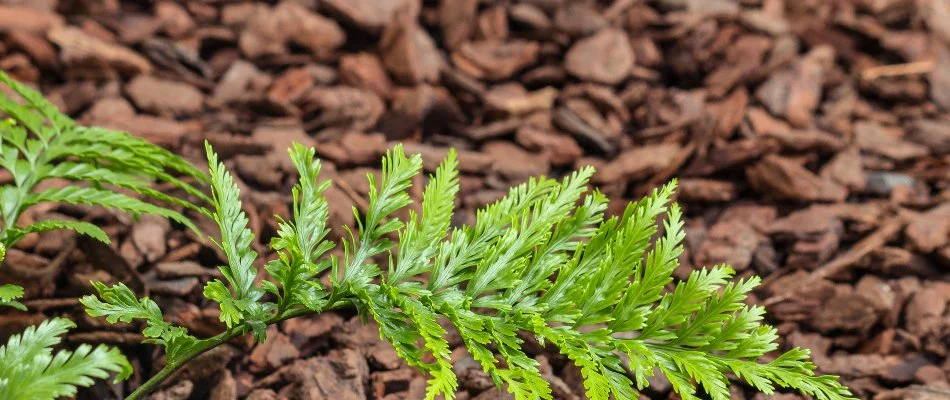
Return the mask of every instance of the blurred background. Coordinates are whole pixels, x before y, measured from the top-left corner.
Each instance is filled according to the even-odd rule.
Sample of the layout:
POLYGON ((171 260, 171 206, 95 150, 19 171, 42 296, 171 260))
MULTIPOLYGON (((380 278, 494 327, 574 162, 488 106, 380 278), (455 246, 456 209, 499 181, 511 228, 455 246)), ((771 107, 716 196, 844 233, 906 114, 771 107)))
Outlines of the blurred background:
MULTIPOLYGON (((35 86, 81 123, 126 130, 203 164, 203 141, 212 143, 239 178, 253 230, 266 239, 276 232, 275 215, 287 216, 294 171, 284 150, 294 141, 315 146, 334 184, 328 191, 333 226, 355 223, 350 208, 366 208, 367 174, 378 173, 380 156, 396 141, 423 155, 429 172, 452 147, 459 151, 462 191, 456 223, 472 223, 475 209, 502 197, 510 186, 537 175, 560 176, 583 164, 596 166, 595 185, 610 197, 613 212, 674 177, 679 179, 678 199, 688 215, 687 247, 677 278, 698 267, 729 262, 741 276, 763 275, 764 283, 750 301, 766 305, 787 346, 809 347, 820 372, 840 375, 861 399, 948 399, 950 327, 950 167, 950 0, 318 0, 238 1, 0 0, 0 69, 35 86)), ((118 239, 111 248, 82 243, 70 232, 54 232, 22 242, 8 253, 4 279, 27 286, 29 313, 0 313, 0 338, 51 315, 70 315, 81 325, 66 342, 120 344, 147 377, 157 355, 130 326, 110 326, 83 314, 76 299, 89 291, 89 280, 115 281, 127 277, 153 296, 173 319, 199 335, 221 330, 214 305, 201 302, 201 284, 214 276, 220 256, 188 232, 161 219, 127 217, 74 206, 58 206, 26 216, 38 220, 57 213, 97 221, 118 239)), ((206 355, 156 399, 422 399, 426 382, 353 315, 343 313, 283 322, 261 346, 237 343, 206 355)), ((551 349, 539 347, 526 337, 558 399, 581 399, 584 391, 578 369, 551 349)), ((462 392, 458 399, 506 399, 460 346, 453 354, 462 392)), ((646 399, 673 399, 669 382, 657 376, 642 396, 646 399)), ((80 398, 112 398, 123 390, 101 382, 80 398)), ((734 386, 733 399, 763 399, 742 386, 734 386)))

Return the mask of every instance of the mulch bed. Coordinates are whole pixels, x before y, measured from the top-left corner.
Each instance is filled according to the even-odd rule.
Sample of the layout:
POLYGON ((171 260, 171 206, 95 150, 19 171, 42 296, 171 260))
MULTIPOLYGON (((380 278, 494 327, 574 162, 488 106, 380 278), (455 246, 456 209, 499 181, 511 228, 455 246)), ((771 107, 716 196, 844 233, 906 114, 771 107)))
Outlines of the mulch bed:
MULTIPOLYGON (((500 198, 509 186, 539 174, 558 176, 580 165, 596 165, 595 184, 611 198, 614 211, 672 177, 680 178, 679 200, 689 216, 687 250, 676 276, 684 278, 693 267, 728 262, 743 276, 759 273, 766 281, 751 300, 766 305, 787 346, 810 347, 820 372, 839 375, 863 399, 948 399, 950 280, 950 0, 620 0, 610 1, 556 0, 296 0, 270 1, 208 0, 121 2, 117 0, 11 0, 0 2, 0 68, 36 85, 79 122, 128 130, 202 164, 203 140, 211 141, 239 178, 253 230, 265 239, 276 233, 274 214, 287 216, 293 169, 284 151, 293 140, 315 146, 335 184, 328 190, 333 227, 354 223, 350 207, 366 207, 366 173, 378 173, 380 155, 395 141, 424 156, 430 172, 451 146, 459 150, 463 175, 459 224, 473 221, 474 209, 500 198)), ((89 280, 122 281, 159 302, 171 319, 201 336, 222 330, 215 307, 200 296, 202 283, 216 276, 222 256, 189 233, 158 218, 131 219, 122 215, 76 206, 50 206, 24 217, 33 220, 58 215, 101 223, 116 240, 110 248, 62 231, 29 238, 10 251, 0 279, 26 285, 30 313, 0 313, 0 338, 54 314, 73 317, 80 325, 67 342, 120 344, 136 365, 132 386, 156 371, 162 357, 130 326, 113 326, 83 314, 77 298, 90 291, 89 280)), ((154 399, 422 399, 426 382, 354 315, 343 313, 289 321, 272 328, 266 344, 241 340, 204 355, 154 399)), ((527 347, 540 361, 558 399, 584 398, 579 371, 549 348, 527 347)), ((464 399, 506 399, 460 346, 453 353, 464 399)), ((98 384, 80 398, 113 398, 128 392, 125 385, 98 384)), ((657 376, 643 398, 672 397, 669 383, 657 376)), ((736 385, 733 399, 763 399, 736 385)))

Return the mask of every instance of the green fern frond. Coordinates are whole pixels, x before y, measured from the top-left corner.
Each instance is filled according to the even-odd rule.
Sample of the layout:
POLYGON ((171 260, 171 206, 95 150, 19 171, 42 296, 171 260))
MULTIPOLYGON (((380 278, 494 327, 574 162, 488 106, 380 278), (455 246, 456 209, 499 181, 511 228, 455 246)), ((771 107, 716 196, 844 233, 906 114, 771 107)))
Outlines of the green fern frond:
POLYGON ((459 190, 456 155, 454 151, 450 151, 446 159, 439 167, 426 186, 423 197, 422 206, 422 215, 418 218, 414 211, 410 211, 410 216, 405 229, 401 231, 397 256, 397 261, 389 271, 387 279, 391 284, 395 284, 410 276, 416 276, 425 271, 429 268, 428 262, 434 255, 437 248, 431 244, 442 240, 448 234, 455 205, 455 198, 459 190))
POLYGON ((0 399, 52 399, 64 396, 73 396, 76 392, 76 387, 87 387, 93 385, 93 378, 104 379, 115 372, 116 382, 127 378, 132 372, 131 366, 123 355, 116 349, 100 345, 95 348, 88 345, 80 345, 75 351, 61 350, 53 354, 52 346, 60 343, 62 335, 75 326, 74 322, 61 318, 55 318, 27 328, 23 333, 11 337, 0 349, 0 399))
MULTIPOLYGON (((196 225, 177 210, 150 203, 155 201, 206 213, 203 207, 156 190, 150 185, 154 182, 167 183, 202 201, 208 197, 186 179, 201 183, 208 181, 206 175, 171 152, 123 132, 80 126, 49 102, 38 92, 0 72, 0 81, 16 93, 17 100, 0 92, 0 112, 7 118, 0 122, 0 166, 12 175, 12 183, 0 187, 0 216, 4 220, 0 232, 0 250, 13 245, 30 233, 68 229, 106 243, 110 242, 108 235, 98 227, 85 221, 43 220, 24 227, 17 225, 21 215, 31 206, 49 202, 93 205, 127 212, 136 215, 144 213, 167 217, 197 232, 196 225), (38 191, 40 184, 51 179, 69 180, 71 184, 38 191)), ((0 347, 0 399, 52 399, 76 394, 76 386, 90 386, 95 378, 104 378, 117 371, 119 379, 127 377, 132 369, 117 349, 82 345, 73 351, 63 350, 53 354, 51 346, 59 343, 59 337, 74 324, 66 319, 53 319, 13 336, 5 347, 0 347)), ((162 334, 154 336, 173 351, 187 349, 184 331, 168 326, 162 334), (167 332, 181 333, 175 338, 167 332)), ((0 290, 0 306, 9 306, 24 310, 24 305, 16 300, 23 296, 23 289, 14 285, 1 285, 0 290)), ((96 288, 107 298, 135 302, 135 298, 126 287, 119 297, 100 285, 96 288)), ((121 312, 103 303, 93 304, 87 297, 85 303, 103 314, 121 312)), ((142 302, 139 307, 152 306, 148 318, 150 325, 162 320, 155 304, 142 302)), ((113 317, 109 320, 131 320, 131 316, 113 317)))
POLYGON ((210 168, 213 208, 212 216, 219 228, 220 240, 211 239, 226 255, 229 264, 219 268, 228 284, 228 288, 219 280, 209 281, 204 290, 205 296, 219 303, 221 310, 220 320, 230 328, 243 321, 248 321, 258 340, 263 341, 266 313, 274 304, 258 302, 266 292, 255 285, 257 269, 253 264, 259 254, 251 247, 255 237, 248 227, 248 218, 242 207, 239 190, 230 173, 207 142, 205 144, 210 168))
POLYGON ((9 247, 28 233, 54 229, 76 229, 80 233, 93 235, 98 241, 103 239, 102 232, 87 225, 67 223, 48 223, 20 230, 16 225, 18 218, 28 207, 43 202, 62 202, 94 205, 136 213, 152 213, 172 219, 197 232, 196 226, 179 212, 118 193, 116 189, 126 189, 147 198, 204 212, 202 207, 151 188, 150 184, 155 181, 168 183, 203 201, 208 198, 195 186, 171 175, 182 174, 203 183, 208 179, 205 174, 179 157, 166 150, 126 133, 100 128, 85 127, 77 124, 36 91, 0 72, 0 81, 15 92, 23 103, 0 93, 0 111, 8 117, 0 126, 0 166, 8 170, 13 178, 13 184, 0 186, 0 213, 4 221, 0 234, 0 243, 9 247), (35 188, 42 182, 52 178, 65 179, 86 184, 90 187, 72 185, 36 193, 35 188))
MULTIPOLYGON (((760 358, 778 348, 776 329, 763 324, 764 308, 744 304, 747 294, 760 282, 757 278, 735 281, 728 265, 698 270, 668 290, 683 250, 684 226, 681 209, 674 203, 675 181, 628 207, 620 217, 604 218, 607 200, 601 193, 586 189, 592 168, 584 168, 560 180, 537 178, 511 189, 507 196, 477 212, 474 226, 450 227, 458 181, 454 153, 436 170, 424 190, 421 215, 411 211, 405 224, 395 213, 412 202, 408 190, 422 166, 419 156, 408 157, 398 145, 383 158, 381 181, 370 176, 369 208, 343 243, 343 257, 328 256, 326 200, 320 196, 329 183, 316 183, 319 166, 312 151, 296 144, 290 153, 301 177, 293 192, 293 219, 279 222, 278 237, 269 242, 280 257, 266 265, 269 278, 255 287, 254 251, 237 187, 209 147, 215 219, 223 232, 219 244, 228 258, 228 266, 221 268, 227 282, 213 281, 205 289, 205 296, 219 302, 228 331, 177 350, 171 370, 206 349, 253 330, 260 341, 266 326, 292 317, 350 306, 378 323, 380 336, 391 343, 400 357, 429 376, 426 398, 453 398, 459 384, 453 371, 445 321, 453 326, 473 358, 493 380, 519 400, 552 399, 552 390, 540 372, 539 363, 525 352, 522 334, 531 333, 543 344, 551 344, 580 368, 587 397, 593 400, 635 399, 656 369, 665 375, 681 398, 727 399, 732 375, 767 394, 784 387, 825 400, 853 399, 851 393, 833 377, 816 376, 806 350, 794 349, 766 363, 760 358), (263 300, 265 290, 278 298, 276 305, 263 300), (320 282, 320 274, 329 269, 330 286, 320 282), (653 242, 662 220, 663 234, 653 242), (385 270, 376 264, 389 259, 385 270), (398 235, 398 245, 389 238, 398 235)), ((142 318, 151 328, 162 325, 160 312, 145 299, 136 299, 126 288, 98 289, 105 302, 83 299, 93 313, 115 319, 142 318)))
POLYGON ((329 260, 321 260, 322 255, 334 247, 333 243, 325 239, 329 231, 326 225, 329 213, 327 201, 322 197, 322 193, 331 185, 329 181, 316 183, 320 170, 320 161, 314 159, 315 150, 295 143, 289 151, 291 159, 298 171, 299 180, 293 189, 293 218, 289 222, 277 217, 279 225, 278 236, 271 241, 271 247, 281 256, 267 264, 266 269, 275 282, 264 281, 264 289, 274 294, 279 300, 278 315, 299 306, 315 311, 322 309, 328 294, 323 285, 313 279, 331 266, 329 260))
POLYGON ((187 333, 184 328, 174 326, 164 321, 162 313, 157 304, 147 297, 139 299, 134 294, 125 284, 119 283, 112 287, 107 287, 99 282, 92 283, 99 296, 86 295, 80 301, 85 307, 87 313, 94 317, 105 317, 109 323, 128 322, 139 319, 144 320, 148 326, 143 330, 143 335, 148 338, 147 343, 159 344, 165 346, 169 356, 173 358, 196 344, 198 340, 187 333))
POLYGON ((95 225, 84 221, 56 220, 46 220, 33 223, 23 228, 12 228, 9 232, 10 238, 16 240, 30 233, 51 231, 55 230, 66 229, 71 230, 90 237, 106 244, 110 244, 111 240, 108 236, 102 229, 95 225))
POLYGON ((152 214, 161 216, 178 222, 197 232, 197 228, 191 220, 178 212, 148 203, 138 199, 107 190, 76 186, 68 186, 62 188, 45 190, 28 194, 21 204, 26 207, 45 202, 53 202, 91 205, 115 209, 128 212, 134 215, 143 214, 152 214))
MULTIPOLYGON (((366 263, 367 260, 389 250, 394 244, 385 236, 402 228, 403 224, 400 220, 393 218, 386 220, 394 212, 405 207, 412 202, 406 190, 412 185, 410 181, 422 168, 422 157, 417 154, 407 157, 402 146, 398 144, 383 157, 381 176, 379 184, 371 173, 367 175, 369 182, 369 204, 365 217, 359 224, 359 244, 352 240, 345 244, 345 248, 353 251, 347 253, 346 265, 340 284, 361 287, 366 285, 380 273, 378 266, 372 263, 366 263)), ((332 277, 337 278, 335 272, 332 277)))

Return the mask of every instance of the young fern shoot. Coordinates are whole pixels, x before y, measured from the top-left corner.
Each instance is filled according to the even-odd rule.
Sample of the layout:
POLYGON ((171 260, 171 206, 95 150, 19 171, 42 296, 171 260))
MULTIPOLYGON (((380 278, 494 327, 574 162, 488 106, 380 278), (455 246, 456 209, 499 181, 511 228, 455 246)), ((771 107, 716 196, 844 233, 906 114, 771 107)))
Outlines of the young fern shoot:
POLYGON ((219 303, 228 330, 208 339, 196 339, 181 328, 166 324, 151 299, 138 299, 122 284, 109 288, 98 284, 99 298, 90 295, 82 300, 91 315, 108 317, 110 321, 146 320, 149 340, 166 346, 167 365, 128 398, 140 399, 193 357, 236 336, 252 332, 256 340, 263 341, 267 325, 298 316, 351 307, 379 324, 381 338, 391 342, 401 357, 430 376, 426 398, 454 398, 458 385, 450 363, 450 350, 440 318, 449 322, 459 333, 465 346, 496 383, 520 399, 552 399, 551 389, 540 373, 538 362, 524 351, 518 332, 527 332, 554 346, 581 369, 588 399, 634 399, 656 369, 665 375, 682 399, 729 399, 730 375, 769 395, 779 388, 798 391, 820 400, 852 399, 852 393, 832 376, 817 376, 807 350, 794 349, 766 362, 762 357, 778 349, 776 329, 763 324, 764 308, 743 304, 747 294, 760 282, 757 278, 732 281, 734 271, 726 265, 698 270, 666 292, 678 263, 684 237, 682 213, 672 200, 677 182, 669 183, 638 202, 629 204, 621 216, 606 218, 607 197, 587 188, 594 169, 586 167, 560 180, 537 178, 511 189, 506 197, 478 211, 474 226, 450 227, 459 186, 456 157, 452 152, 427 181, 419 215, 411 210, 405 223, 393 214, 412 203, 407 190, 423 166, 419 155, 407 156, 400 145, 390 150, 384 158, 379 182, 370 177, 369 208, 343 243, 343 258, 326 255, 335 244, 327 240, 327 201, 320 196, 330 183, 317 181, 320 166, 312 149, 295 144, 289 152, 301 178, 293 190, 293 218, 279 221, 278 236, 269 242, 278 257, 266 264, 267 277, 256 287, 252 236, 240 203, 238 188, 211 148, 207 148, 212 175, 214 218, 223 232, 217 242, 229 260, 221 269, 225 280, 210 282, 204 295, 219 303), (651 245, 663 217, 663 235, 651 245), (317 279, 329 270, 329 286, 317 279), (385 269, 376 262, 388 259, 385 269))
MULTIPOLYGON (((67 228, 108 244, 109 236, 97 226, 89 222, 72 220, 40 220, 25 226, 19 225, 21 214, 34 205, 51 202, 91 205, 135 214, 154 214, 169 218, 197 231, 191 220, 173 209, 148 202, 132 195, 206 213, 201 207, 154 189, 151 184, 156 181, 169 184, 201 200, 207 198, 200 190, 175 175, 183 175, 202 183, 206 180, 205 174, 177 156, 140 138, 107 129, 81 126, 61 112, 38 92, 14 80, 0 70, 0 81, 20 97, 19 101, 0 93, 0 110, 6 117, 0 124, 0 166, 10 173, 13 183, 0 186, 0 262, 7 251, 28 234, 67 228), (52 179, 72 180, 71 185, 40 189, 41 184, 52 179)), ((60 343, 60 336, 76 325, 67 319, 55 317, 10 338, 0 349, 0 399, 50 399, 74 395, 78 386, 90 386, 95 378, 105 378, 117 372, 117 380, 127 378, 132 367, 117 349, 82 345, 73 351, 63 350, 53 353, 52 347, 60 343)), ((0 287, 0 307, 10 307, 25 311, 26 307, 19 300, 24 294, 23 287, 3 283, 0 287)), ((161 313, 156 306, 148 310, 152 318, 161 319, 161 313)))

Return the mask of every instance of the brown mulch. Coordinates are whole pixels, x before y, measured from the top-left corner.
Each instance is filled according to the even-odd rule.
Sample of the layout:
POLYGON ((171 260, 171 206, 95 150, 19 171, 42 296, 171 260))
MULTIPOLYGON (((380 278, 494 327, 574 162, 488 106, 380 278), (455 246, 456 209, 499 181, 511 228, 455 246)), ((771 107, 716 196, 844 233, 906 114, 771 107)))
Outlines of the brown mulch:
MULTIPOLYGON (((338 0, 228 1, 0 0, 0 68, 39 87, 79 122, 126 130, 172 149, 201 165, 203 141, 210 140, 239 178, 252 229, 264 239, 276 233, 274 214, 286 216, 294 173, 284 151, 292 140, 315 146, 335 184, 328 191, 333 227, 354 223, 350 207, 366 207, 366 173, 377 171, 379 157, 395 141, 424 156, 430 172, 451 146, 459 150, 462 178, 460 222, 471 222, 476 208, 500 198, 508 187, 537 174, 557 176, 581 165, 597 166, 596 185, 612 199, 612 211, 674 177, 680 178, 679 200, 689 216, 687 250, 676 276, 684 278, 693 267, 728 262, 743 276, 759 273, 766 281, 751 300, 766 305, 787 346, 810 347, 820 372, 839 375, 863 399, 942 399, 950 397, 950 279, 950 0, 510 0, 338 0)), ((213 304, 200 300, 202 283, 217 276, 222 256, 184 230, 158 218, 132 218, 84 207, 42 207, 24 218, 79 218, 104 225, 115 240, 111 249, 60 231, 28 238, 9 251, 0 279, 27 285, 29 313, 0 313, 0 338, 53 314, 71 316, 80 326, 66 341, 119 344, 136 365, 133 387, 156 371, 162 359, 131 326, 113 326, 83 314, 77 298, 90 291, 89 280, 122 281, 157 300, 172 320, 203 336, 222 330, 213 304)), ((203 356, 153 399, 421 399, 425 380, 401 362, 372 326, 364 327, 353 314, 342 313, 289 321, 271 329, 267 342, 257 346, 242 339, 203 356)), ((550 349, 531 347, 559 399, 584 398, 580 372, 550 349)), ((504 399, 470 356, 458 347, 453 355, 462 390, 458 399, 504 399)), ((80 398, 112 398, 128 393, 129 384, 99 384, 80 398)), ((670 398, 670 384, 657 376, 643 398, 670 398)), ((734 399, 761 399, 737 385, 734 399)))

